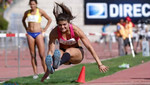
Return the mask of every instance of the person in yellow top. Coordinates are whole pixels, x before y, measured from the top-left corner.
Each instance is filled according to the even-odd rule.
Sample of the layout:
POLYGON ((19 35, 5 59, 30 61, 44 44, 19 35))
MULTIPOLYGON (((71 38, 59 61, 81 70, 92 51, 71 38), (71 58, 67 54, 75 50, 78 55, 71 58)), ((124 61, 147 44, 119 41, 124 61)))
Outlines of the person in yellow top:
MULTIPOLYGON (((130 17, 126 17, 125 31, 125 33, 127 37, 124 41, 125 51, 126 55, 127 53, 127 46, 129 45, 130 47, 129 36, 130 34, 132 42, 133 45, 133 33, 132 32, 134 25, 132 22, 130 17)), ((134 53, 136 54, 135 50, 134 53)), ((134 49, 134 44, 133 47, 134 49)))
POLYGON ((29 3, 29 4, 31 8, 32 9, 27 10, 24 14, 23 19, 22 17, 22 22, 24 26, 26 31, 27 31, 27 36, 28 44, 31 56, 31 61, 34 73, 33 78, 33 79, 37 79, 38 77, 37 65, 36 56, 36 50, 35 46, 37 45, 37 46, 39 53, 39 54, 41 61, 44 71, 45 73, 47 69, 45 62, 45 51, 44 38, 42 34, 42 32, 45 32, 48 28, 52 20, 51 19, 46 13, 45 11, 37 7, 37 0, 30 0, 29 3), (41 21, 43 15, 45 19, 46 18, 48 22, 47 23, 44 29, 41 28, 41 21), (28 22, 28 26, 26 23, 26 18, 28 22))
POLYGON ((117 29, 116 34, 118 42, 118 46, 119 54, 120 56, 124 56, 125 55, 124 44, 124 40, 127 38, 126 33, 124 27, 124 20, 122 19, 121 18, 119 23, 117 23, 117 29))
POLYGON ((130 33, 132 39, 133 36, 132 32, 133 28, 133 23, 131 22, 131 18, 130 17, 126 17, 126 19, 125 30, 128 37, 129 39, 129 35, 130 33))
POLYGON ((127 37, 127 35, 123 26, 119 23, 117 23, 117 29, 116 36, 118 37, 122 37, 124 41, 127 37))

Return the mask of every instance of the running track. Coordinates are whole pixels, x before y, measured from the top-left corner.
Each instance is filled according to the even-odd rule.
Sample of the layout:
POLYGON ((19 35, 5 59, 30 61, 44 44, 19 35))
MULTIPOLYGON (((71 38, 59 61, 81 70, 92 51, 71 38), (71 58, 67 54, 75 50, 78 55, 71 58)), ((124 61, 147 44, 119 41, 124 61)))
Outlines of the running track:
POLYGON ((108 76, 101 78, 88 82, 87 82, 83 84, 80 85, 150 85, 150 62, 148 62, 128 69, 118 72, 109 76, 108 76))
MULTIPOLYGON (((12 49, 14 50, 9 50, 10 49, 12 48, 9 48, 7 53, 8 53, 7 56, 8 56, 7 59, 7 64, 6 66, 5 55, 4 57, 5 52, 1 51, 0 56, 1 56, 0 59, 0 82, 5 80, 9 80, 9 79, 18 77, 18 76, 20 77, 33 75, 33 71, 31 66, 30 57, 29 51, 28 48, 20 49, 20 69, 18 69, 18 52, 17 54, 18 50, 16 49, 17 50, 12 49)), ((113 49, 112 52, 109 48, 109 44, 104 45, 106 44, 103 43, 99 44, 100 43, 92 43, 93 46, 95 50, 100 58, 100 59, 104 59, 111 58, 118 56, 117 45, 117 43, 113 43, 112 48, 113 49)), ((85 56, 85 57, 83 61, 82 62, 82 63, 86 63, 95 62, 95 61, 91 55, 87 50, 87 48, 86 50, 84 46, 85 56)), ((43 73, 43 68, 42 68, 40 59, 37 53, 38 72, 39 73, 43 73)), ((57 70, 65 68, 70 67, 70 64, 69 66, 67 65, 63 65, 57 70)))
MULTIPOLYGON (((138 66, 121 71, 109 76, 98 79, 88 82, 87 82, 84 84, 81 85, 150 85, 150 74, 149 69, 150 71, 149 65, 150 67, 150 62, 143 64, 138 66)), ((105 59, 112 58, 118 56, 118 52, 117 50, 118 48, 117 43, 113 43, 112 48, 113 50, 110 49, 108 45, 108 43, 105 47, 104 44, 92 43, 92 45, 100 58, 101 59, 105 59)), ((4 65, 3 66, 0 66, 0 81, 8 80, 12 78, 18 77, 18 70, 17 63, 17 59, 15 60, 11 60, 9 63, 9 65, 17 65, 14 67, 6 67, 4 64, 6 63, 3 61, 0 62, 0 65, 4 65)), ((19 75, 20 77, 25 76, 33 75, 33 73, 32 68, 30 63, 30 59, 21 59, 20 75, 19 75)), ((95 62, 91 55, 87 50, 88 49, 84 49, 85 51, 85 57, 82 63, 86 63, 95 62)), ((38 63, 38 69, 39 73, 43 73, 42 67, 41 64, 39 57, 37 57, 38 63)), ((70 67, 71 66, 63 65, 57 70, 70 67)), ((0 58, 1 60, 5 58, 4 57, 4 56, 0 58)), ((28 56, 29 58, 29 55, 25 55, 28 56)), ((14 51, 13 53, 15 53, 14 51)))

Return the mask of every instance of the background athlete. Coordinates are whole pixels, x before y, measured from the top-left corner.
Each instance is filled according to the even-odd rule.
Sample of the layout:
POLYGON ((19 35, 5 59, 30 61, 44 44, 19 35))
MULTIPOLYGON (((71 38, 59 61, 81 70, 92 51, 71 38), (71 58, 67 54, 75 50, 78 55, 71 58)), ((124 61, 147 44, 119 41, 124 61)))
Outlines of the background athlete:
POLYGON ((75 17, 73 17, 71 12, 70 11, 65 5, 56 3, 56 8, 55 6, 53 12, 56 19, 57 26, 51 31, 49 38, 49 45, 48 56, 46 58, 46 64, 48 68, 47 72, 46 72, 41 80, 43 83, 44 79, 49 75, 50 72, 52 74, 54 71, 54 69, 57 69, 60 65, 65 64, 77 64, 81 62, 83 60, 84 56, 84 52, 80 41, 82 41, 82 42, 85 46, 90 52, 96 61, 98 65, 99 70, 102 72, 105 72, 109 69, 104 65, 102 64, 98 56, 91 45, 89 40, 80 28, 71 23, 70 20, 71 20, 75 17), (55 50, 55 40, 57 40, 58 38, 59 44, 59 49, 55 50), (61 10, 63 11, 60 11, 61 10))
POLYGON ((32 9, 27 10, 24 14, 22 21, 26 31, 27 31, 27 38, 30 52, 31 56, 31 61, 34 73, 34 74, 33 78, 36 79, 38 78, 38 76, 37 63, 36 58, 36 47, 34 46, 38 45, 37 46, 41 60, 44 71, 46 71, 47 68, 45 62, 45 52, 44 37, 42 36, 42 32, 45 32, 48 28, 52 20, 51 19, 43 10, 37 7, 37 0, 30 0, 29 3, 29 4, 31 8, 32 9), (48 21, 46 26, 43 30, 41 27, 41 21, 43 15, 48 21), (25 21, 27 18, 28 24, 28 26, 25 21))

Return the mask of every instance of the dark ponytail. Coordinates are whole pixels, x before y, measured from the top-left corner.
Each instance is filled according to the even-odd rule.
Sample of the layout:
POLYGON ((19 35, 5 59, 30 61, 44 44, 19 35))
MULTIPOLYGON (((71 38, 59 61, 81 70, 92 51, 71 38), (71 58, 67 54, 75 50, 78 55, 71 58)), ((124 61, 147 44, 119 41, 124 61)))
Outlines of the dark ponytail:
POLYGON ((59 4, 55 2, 56 6, 54 6, 53 13, 56 19, 57 24, 59 21, 67 20, 70 24, 70 20, 73 20, 75 18, 72 14, 68 7, 67 7, 62 3, 63 4, 59 4))

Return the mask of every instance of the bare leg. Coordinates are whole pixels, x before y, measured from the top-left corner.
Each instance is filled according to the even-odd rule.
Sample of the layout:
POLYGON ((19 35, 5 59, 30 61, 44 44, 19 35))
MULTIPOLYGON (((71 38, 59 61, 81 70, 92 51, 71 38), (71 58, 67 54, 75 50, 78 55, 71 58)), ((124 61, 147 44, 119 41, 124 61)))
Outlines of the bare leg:
POLYGON ((31 55, 31 63, 33 68, 34 74, 35 75, 39 74, 38 73, 37 68, 37 63, 36 56, 35 55, 31 55))
POLYGON ((41 34, 36 37, 36 42, 39 52, 39 56, 40 54, 41 62, 45 73, 47 68, 45 62, 45 50, 44 39, 42 35, 43 34, 41 34))
POLYGON ((37 75, 38 74, 37 69, 37 63, 36 58, 35 45, 35 39, 33 38, 29 35, 27 35, 28 43, 31 56, 31 62, 33 69, 34 75, 37 75))
MULTIPOLYGON (((77 48, 70 48, 65 51, 69 53, 71 57, 69 61, 70 62, 73 64, 77 64, 81 62, 83 58, 82 55, 81 51, 77 48)), ((42 83, 47 77, 48 77, 50 73, 49 70, 47 70, 41 80, 42 83)), ((60 49, 61 54, 61 58, 64 52, 61 50, 60 49)))
POLYGON ((41 82, 45 82, 43 81, 48 77, 50 73, 48 69, 47 70, 41 80, 41 82))
POLYGON ((69 48, 65 51, 69 53, 71 57, 69 61, 70 62, 73 64, 77 64, 81 62, 83 58, 82 55, 81 50, 80 52, 79 48, 69 48))

